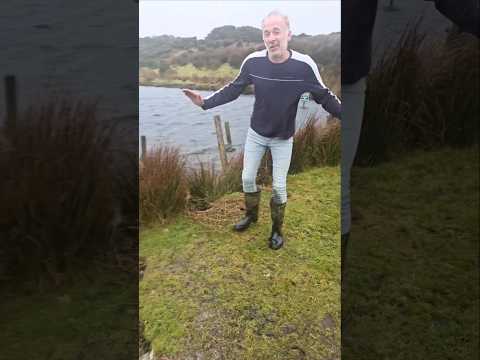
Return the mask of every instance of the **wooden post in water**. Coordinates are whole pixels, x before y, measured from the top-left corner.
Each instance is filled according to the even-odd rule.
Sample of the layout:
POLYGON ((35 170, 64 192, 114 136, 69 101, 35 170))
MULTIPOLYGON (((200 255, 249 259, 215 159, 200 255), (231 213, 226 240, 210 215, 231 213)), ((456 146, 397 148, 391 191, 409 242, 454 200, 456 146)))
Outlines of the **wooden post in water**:
POLYGON ((9 76, 5 76, 5 83, 6 105, 6 125, 7 131, 11 131, 15 129, 16 125, 17 115, 17 100, 16 85, 15 76, 11 75, 7 75, 9 76))
POLYGON ((229 121, 225 121, 225 130, 227 143, 226 147, 226 151, 233 151, 231 136, 230 128, 229 123, 229 121))
POLYGON ((221 124, 221 120, 219 115, 215 115, 214 117, 214 121, 217 138, 218 145, 220 158, 222 169, 224 171, 226 170, 227 164, 227 158, 225 148, 223 133, 221 124))
POLYGON ((146 154, 147 148, 146 140, 146 136, 141 136, 141 160, 143 160, 146 154))

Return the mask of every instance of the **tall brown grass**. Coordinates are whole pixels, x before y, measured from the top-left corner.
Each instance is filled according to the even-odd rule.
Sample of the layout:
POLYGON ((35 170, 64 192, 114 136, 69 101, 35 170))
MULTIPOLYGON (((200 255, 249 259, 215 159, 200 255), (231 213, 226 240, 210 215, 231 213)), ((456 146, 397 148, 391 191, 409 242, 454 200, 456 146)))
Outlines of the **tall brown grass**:
POLYGON ((220 184, 220 176, 216 170, 213 162, 209 164, 204 162, 199 162, 198 168, 193 168, 186 174, 190 198, 189 199, 189 204, 193 209, 200 210, 204 210, 208 209, 210 203, 217 199, 221 194, 222 190, 220 184))
POLYGON ((187 174, 189 189, 189 208, 195 210, 205 210, 209 208, 211 203, 225 194, 235 192, 242 191, 241 175, 243 164, 243 151, 229 159, 227 167, 223 172, 216 169, 213 163, 199 162, 196 167, 189 168, 187 174))
POLYGON ((459 35, 451 34, 445 43, 428 37, 420 30, 421 18, 416 22, 409 25, 396 45, 387 49, 379 61, 373 68, 368 78, 365 109, 361 138, 356 160, 357 165, 372 165, 417 148, 429 149, 444 146, 467 146, 478 142, 479 53, 478 39, 468 34, 459 35))
POLYGON ((3 146, 0 151, 0 196, 2 203, 0 210, 0 255, 5 261, 4 275, 36 282, 47 280, 58 283, 78 263, 97 254, 111 250, 115 245, 118 221, 114 221, 117 210, 112 186, 115 182, 112 170, 112 153, 109 149, 114 128, 111 124, 103 125, 96 119, 96 104, 53 101, 39 109, 31 109, 19 118, 15 128, 6 135, 8 146, 3 146))
POLYGON ((432 138, 432 146, 468 146, 478 143, 479 127, 478 117, 479 117, 480 51, 478 38, 466 33, 460 34, 452 29, 445 43, 432 48, 430 57, 424 57, 426 83, 421 94, 422 100, 416 119, 423 138, 432 138))
POLYGON ((339 164, 341 152, 340 125, 337 120, 330 120, 325 127, 318 126, 318 120, 314 118, 310 118, 304 127, 295 133, 290 169, 290 173, 299 173, 311 167, 322 166, 334 166, 339 164))
POLYGON ((178 148, 170 147, 158 147, 158 148, 148 151, 142 161, 139 173, 139 180, 140 190, 139 194, 140 214, 140 221, 143 223, 149 223, 153 221, 161 221, 172 215, 184 210, 188 191, 188 183, 185 171, 185 160, 178 148))

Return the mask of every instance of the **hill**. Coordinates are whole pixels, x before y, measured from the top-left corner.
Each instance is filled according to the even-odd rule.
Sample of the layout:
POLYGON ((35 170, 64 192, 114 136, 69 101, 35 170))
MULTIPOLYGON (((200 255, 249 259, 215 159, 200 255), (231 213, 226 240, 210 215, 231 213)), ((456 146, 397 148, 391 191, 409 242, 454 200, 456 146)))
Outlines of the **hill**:
MULTIPOLYGON (((260 29, 247 26, 240 27, 230 26, 223 26, 212 30, 205 39, 198 39, 194 37, 184 38, 167 35, 139 38, 139 47, 140 84, 145 85, 182 87, 187 86, 202 89, 216 89, 224 84, 226 80, 230 80, 236 75, 241 64, 245 57, 252 52, 264 48, 260 29), (223 74, 219 77, 207 76, 193 72, 188 76, 180 75, 184 66, 190 65, 196 70, 209 70, 214 71, 223 66, 231 69, 228 78, 223 74)), ((289 46, 296 51, 308 54, 314 59, 321 70, 322 74, 326 74, 326 82, 334 82, 333 79, 339 78, 340 60, 340 33, 333 33, 325 35, 317 35, 313 36, 304 34, 293 36, 289 46)))

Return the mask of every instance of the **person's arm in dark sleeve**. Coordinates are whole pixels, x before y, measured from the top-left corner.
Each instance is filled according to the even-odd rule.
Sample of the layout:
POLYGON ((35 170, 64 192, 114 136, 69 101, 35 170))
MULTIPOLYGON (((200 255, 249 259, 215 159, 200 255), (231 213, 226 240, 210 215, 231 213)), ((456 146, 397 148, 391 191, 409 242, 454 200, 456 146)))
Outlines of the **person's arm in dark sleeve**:
POLYGON ((479 26, 479 4, 478 0, 425 0, 434 2, 436 9, 456 25, 459 27, 460 31, 470 33, 479 37, 480 33, 479 26))
POLYGON ((341 120, 341 104, 339 100, 328 88, 319 89, 319 92, 312 92, 313 97, 314 101, 322 105, 325 110, 333 116, 341 120))
POLYGON ((239 74, 237 76, 234 80, 219 90, 204 99, 204 103, 201 107, 205 110, 230 102, 238 98, 243 91, 251 82, 247 68, 248 67, 247 59, 245 59, 240 68, 239 74))
POLYGON ((323 82, 319 73, 318 68, 314 62, 310 57, 309 64, 311 69, 307 75, 307 80, 309 84, 309 90, 315 102, 319 104, 329 113, 336 118, 341 119, 341 105, 340 101, 337 96, 328 89, 323 82))

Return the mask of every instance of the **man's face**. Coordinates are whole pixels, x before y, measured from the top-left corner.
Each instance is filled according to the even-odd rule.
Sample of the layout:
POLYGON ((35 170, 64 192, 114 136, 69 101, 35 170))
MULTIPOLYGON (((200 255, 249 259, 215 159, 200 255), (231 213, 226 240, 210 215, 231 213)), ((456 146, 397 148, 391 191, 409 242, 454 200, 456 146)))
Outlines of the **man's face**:
POLYGON ((291 38, 291 33, 283 17, 274 15, 273 15, 266 18, 263 23, 263 40, 268 51, 271 55, 276 56, 281 56, 287 51, 288 47, 288 43, 291 38))

